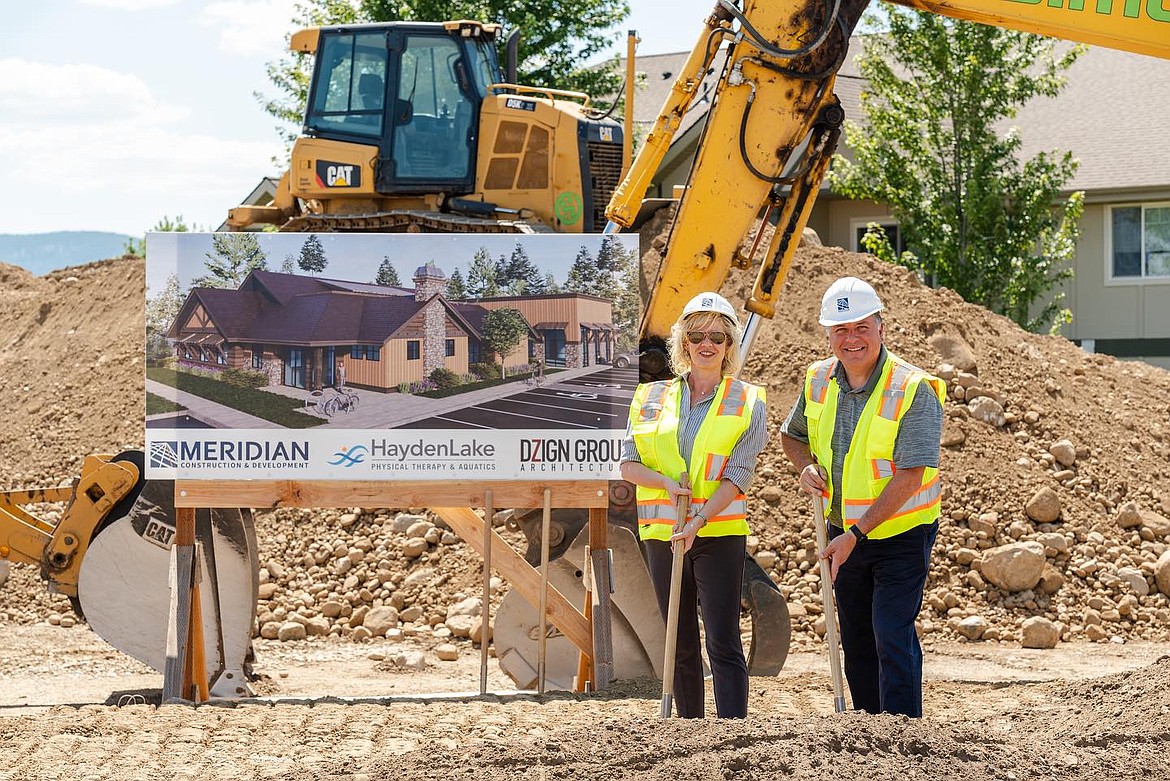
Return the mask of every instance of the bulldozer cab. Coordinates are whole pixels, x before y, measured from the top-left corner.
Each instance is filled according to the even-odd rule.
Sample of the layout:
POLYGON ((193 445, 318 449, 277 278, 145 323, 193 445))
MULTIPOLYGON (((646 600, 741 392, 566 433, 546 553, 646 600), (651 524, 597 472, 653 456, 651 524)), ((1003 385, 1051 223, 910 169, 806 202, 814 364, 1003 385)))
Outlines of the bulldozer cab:
MULTIPOLYGON (((320 28, 304 132, 309 137, 378 147, 373 189, 381 193, 469 193, 475 190, 476 146, 480 106, 490 85, 502 81, 491 30, 477 24, 397 23, 320 28)), ((354 179, 362 174, 358 166, 320 164, 317 178, 324 187, 370 187, 354 179)))

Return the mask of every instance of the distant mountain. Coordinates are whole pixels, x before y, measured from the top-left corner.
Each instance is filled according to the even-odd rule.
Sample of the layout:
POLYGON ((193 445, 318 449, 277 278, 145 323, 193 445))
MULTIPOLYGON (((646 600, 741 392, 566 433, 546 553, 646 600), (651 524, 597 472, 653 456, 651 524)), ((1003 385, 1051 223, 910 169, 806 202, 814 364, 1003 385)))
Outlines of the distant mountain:
POLYGON ((63 231, 34 234, 0 234, 0 262, 20 266, 37 275, 42 275, 50 271, 100 260, 122 256, 130 236, 110 232, 88 231, 63 231))

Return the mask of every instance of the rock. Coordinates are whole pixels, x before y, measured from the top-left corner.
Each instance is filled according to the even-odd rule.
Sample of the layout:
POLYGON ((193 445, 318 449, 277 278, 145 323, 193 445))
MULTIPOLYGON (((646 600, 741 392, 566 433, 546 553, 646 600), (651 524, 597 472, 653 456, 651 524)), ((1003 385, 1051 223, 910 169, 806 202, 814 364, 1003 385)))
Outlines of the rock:
POLYGON ((777 560, 777 554, 772 551, 760 551, 755 554, 755 558, 760 567, 766 571, 773 568, 777 560))
POLYGON ((955 555, 955 559, 957 563, 963 566, 969 566, 979 555, 977 551, 967 548, 959 548, 955 555))
POLYGON ((279 580, 284 579, 286 572, 285 567, 275 560, 271 560, 265 565, 265 569, 273 580, 279 580))
POLYGON ((1170 519, 1152 511, 1142 509, 1141 513, 1142 525, 1144 529, 1149 529, 1157 538, 1163 538, 1170 534, 1170 519))
POLYGON ((1142 517, 1139 505, 1135 502, 1131 501, 1123 504, 1119 507, 1116 517, 1116 521, 1118 526, 1123 529, 1136 527, 1142 525, 1142 517))
POLYGON ((350 634, 351 639, 357 642, 368 640, 371 638, 372 634, 369 629, 363 626, 356 627, 350 634))
POLYGON ((1041 616, 1031 616, 1023 621, 1022 630, 1021 645, 1025 648, 1049 649, 1055 647, 1060 639, 1060 627, 1055 623, 1041 616))
POLYGON ((445 643, 435 647, 435 654, 440 661, 456 661, 459 656, 459 651, 455 645, 449 643, 445 643))
POLYGON ((1068 539, 1062 534, 1052 532, 1039 534, 1036 540, 1045 547, 1046 554, 1050 555, 1056 555, 1067 552, 1068 548, 1068 539))
POLYGON ((413 524, 407 529, 406 534, 408 538, 424 538, 428 532, 435 528, 429 521, 422 520, 413 524))
POLYGON ((1061 439, 1054 443, 1048 448, 1048 452, 1054 457, 1059 464, 1066 467, 1070 467, 1074 465, 1076 461, 1076 449, 1072 442, 1067 439, 1061 439))
POLYGON ((1016 592, 1034 588, 1039 582, 1044 570, 1045 558, 1043 546, 1033 541, 1013 543, 984 551, 980 571, 985 579, 993 585, 1005 591, 1016 592))
POLYGON ((955 629, 956 632, 969 640, 974 641, 981 639, 988 626, 988 622, 980 616, 969 616, 959 621, 955 629))
POLYGON ((343 606, 341 602, 334 600, 328 600, 322 604, 320 609, 322 616, 329 618, 337 618, 342 614, 343 606))
POLYGON ((410 669, 423 670, 428 666, 425 655, 421 652, 417 651, 407 651, 396 655, 392 659, 396 666, 410 669))
POLYGON ((414 622, 419 620, 422 616, 422 610, 417 606, 412 606, 400 612, 400 620, 407 622, 414 622))
POLYGON ((974 372, 977 368, 977 364, 972 347, 960 336, 948 333, 936 333, 928 338, 928 343, 945 362, 950 364, 957 369, 964 372, 974 372))
POLYGON ((371 608, 365 616, 362 625, 369 630, 372 636, 379 637, 384 637, 389 630, 397 627, 399 619, 398 612, 393 607, 385 606, 371 608))
POLYGON ((306 627, 302 624, 294 621, 289 621, 279 626, 277 637, 281 642, 306 639, 307 634, 306 627))
POLYGON ((308 636, 325 636, 329 634, 331 629, 331 624, 327 619, 321 616, 317 616, 307 620, 304 624, 304 627, 308 636))
POLYGON ((459 638, 466 638, 470 636, 473 619, 467 616, 452 616, 445 621, 445 624, 453 636, 459 638))
POLYGON ((429 549, 429 545, 424 538, 412 538, 407 540, 402 549, 403 554, 408 558, 417 558, 429 549))
POLYGON ((809 227, 805 227, 802 231, 799 246, 806 247, 819 247, 823 246, 821 239, 815 230, 809 227))
POLYGON ((1050 564, 1045 564, 1040 580, 1036 587, 1038 590, 1047 595, 1051 595, 1057 593, 1064 584, 1065 580, 1064 575, 1058 570, 1050 564))
POLYGON ((1160 556, 1155 565, 1154 573, 1157 586, 1159 591, 1165 595, 1170 596, 1170 550, 1168 550, 1160 556))
POLYGON ((482 611, 482 603, 480 597, 469 597, 447 607, 446 618, 450 618, 458 616, 474 617, 480 615, 482 611))
POLYGON ((4 559, 0 559, 0 587, 2 587, 9 576, 10 570, 10 564, 8 560, 4 559))
MULTIPOLYGON (((480 644, 483 632, 482 625, 482 618, 476 616, 473 620, 469 636, 473 643, 480 644)), ((487 634, 489 642, 493 636, 493 629, 489 621, 487 634)))
POLYGON ((985 423, 999 428, 1005 426, 1004 408, 1000 403, 987 396, 981 396, 972 400, 968 405, 972 417, 985 423))
POLYGON ((1085 635, 1086 639, 1096 642, 1104 639, 1108 637, 1108 633, 1099 625, 1093 624, 1085 627, 1085 635))
POLYGON ((989 539, 994 540, 996 536, 999 526, 999 518, 997 513, 991 512, 981 514, 976 517, 971 517, 967 519, 968 526, 972 532, 977 534, 981 532, 985 533, 989 539))
POLYGON ((1126 583, 1132 593, 1140 597, 1149 595, 1149 585, 1143 573, 1138 569, 1131 567, 1123 567, 1119 569, 1117 574, 1120 580, 1126 583))
POLYGON ((269 621, 262 624, 260 630, 260 637, 266 639, 277 639, 279 634, 280 627, 280 623, 276 621, 269 621))
POLYGON ((258 597, 262 600, 268 600, 273 598, 279 589, 278 584, 270 582, 266 583, 260 584, 258 590, 258 597))
POLYGON ((767 485, 760 492, 760 498, 767 503, 771 505, 778 505, 783 499, 784 493, 779 487, 772 485, 767 485))
POLYGON ((1062 508, 1060 498, 1053 489, 1046 486, 1039 489, 1026 504, 1025 509, 1026 514, 1036 523, 1050 523, 1056 521, 1060 516, 1062 508))
POLYGON ((945 425, 940 442, 942 447, 953 448, 963 445, 966 441, 966 434, 964 430, 957 425, 945 425))
POLYGON ((393 531, 401 533, 406 533, 409 528, 416 523, 428 520, 423 516, 406 513, 399 513, 390 524, 393 531))

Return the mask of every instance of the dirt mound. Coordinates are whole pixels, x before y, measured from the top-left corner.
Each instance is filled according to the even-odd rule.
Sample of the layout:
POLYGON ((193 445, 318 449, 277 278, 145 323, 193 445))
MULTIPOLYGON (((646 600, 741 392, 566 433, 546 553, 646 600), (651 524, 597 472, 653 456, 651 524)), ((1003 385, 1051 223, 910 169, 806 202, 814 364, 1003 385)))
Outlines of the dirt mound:
MULTIPOLYGON (((887 303, 886 342, 902 357, 947 377, 950 386, 943 453, 944 517, 920 625, 927 643, 936 637, 1019 642, 1025 618, 1043 616, 1063 639, 1167 639, 1170 623, 1170 598, 1159 592, 1154 572, 1170 533, 1170 373, 1146 365, 1087 354, 1064 339, 1032 335, 945 290, 928 290, 910 273, 840 249, 801 247, 780 299, 778 318, 764 326, 743 374, 768 386, 774 432, 796 395, 806 365, 826 353, 826 340, 814 317, 822 292, 835 277, 850 274, 868 279, 887 303), (1006 585, 984 564, 1006 546, 1022 544, 1042 574, 1034 583, 1006 585)), ((84 455, 143 445, 142 341, 144 268, 141 260, 125 257, 34 277, 12 266, 0 266, 0 360, 8 370, 0 376, 0 392, 8 401, 0 434, 0 484, 10 487, 54 484, 75 474, 84 455)), ((268 623, 313 622, 311 631, 352 637, 357 613, 382 605, 394 606, 404 630, 436 633, 435 641, 447 639, 446 608, 477 593, 478 556, 421 510, 436 529, 424 550, 394 523, 399 514, 368 507, 346 511, 282 511, 257 515, 266 583, 260 614, 268 623)), ((752 551, 791 601, 797 643, 813 642, 822 631, 810 514, 774 434, 754 486, 752 551)), ((0 597, 0 614, 21 622, 44 621, 50 612, 68 613, 63 599, 49 598, 29 568, 17 567, 0 597)), ((751 280, 736 272, 723 291, 735 300, 743 300, 751 280)))

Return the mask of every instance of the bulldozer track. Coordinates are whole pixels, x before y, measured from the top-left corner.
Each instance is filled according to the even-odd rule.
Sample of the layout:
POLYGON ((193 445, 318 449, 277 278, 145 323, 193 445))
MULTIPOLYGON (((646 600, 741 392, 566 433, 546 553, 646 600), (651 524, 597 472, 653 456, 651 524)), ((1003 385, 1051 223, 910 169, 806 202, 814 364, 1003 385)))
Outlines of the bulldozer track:
POLYGON ((395 233, 412 232, 467 233, 497 233, 520 234, 553 233, 552 229, 543 223, 518 220, 493 220, 446 213, 415 210, 395 210, 395 211, 348 215, 327 215, 307 214, 294 217, 280 227, 282 232, 384 232, 395 233))

